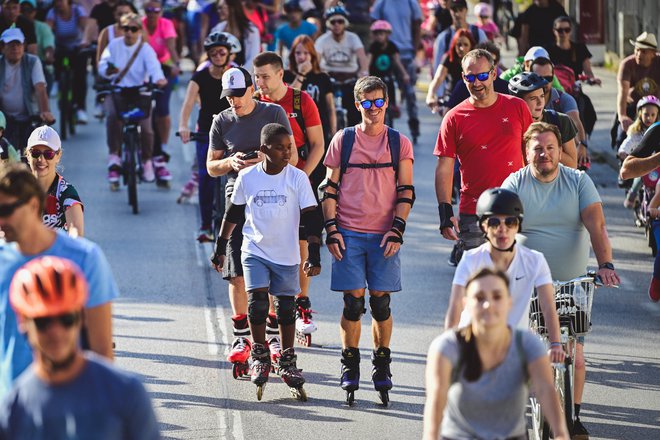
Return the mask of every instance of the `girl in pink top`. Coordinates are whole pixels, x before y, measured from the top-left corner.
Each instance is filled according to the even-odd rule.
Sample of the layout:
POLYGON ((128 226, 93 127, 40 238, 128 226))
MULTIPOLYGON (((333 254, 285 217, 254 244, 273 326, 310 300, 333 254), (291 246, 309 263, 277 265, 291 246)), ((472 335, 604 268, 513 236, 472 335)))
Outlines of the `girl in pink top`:
POLYGON ((498 26, 494 22, 492 19, 492 7, 487 3, 482 2, 475 5, 474 12, 477 17, 477 27, 483 30, 489 40, 493 41, 501 39, 501 37, 498 26))

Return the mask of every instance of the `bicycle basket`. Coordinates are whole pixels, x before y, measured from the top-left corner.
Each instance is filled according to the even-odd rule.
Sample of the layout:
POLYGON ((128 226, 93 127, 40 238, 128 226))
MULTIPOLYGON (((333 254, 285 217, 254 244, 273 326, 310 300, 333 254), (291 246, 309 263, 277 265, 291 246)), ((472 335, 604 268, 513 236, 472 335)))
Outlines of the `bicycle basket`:
POLYGON ((594 289, 594 285, 592 280, 586 280, 584 281, 577 281, 555 284, 555 302, 557 311, 560 321, 570 321, 570 332, 577 335, 587 334, 590 330, 591 322, 591 312, 594 289))
POLYGON ((542 336, 547 336, 547 328, 545 325, 544 317, 541 310, 539 301, 538 296, 538 292, 535 288, 530 304, 529 315, 529 321, 530 329, 536 333, 542 336))
POLYGON ((119 93, 119 95, 113 94, 113 98, 117 114, 122 116, 124 118, 136 121, 139 120, 149 118, 152 106, 152 91, 139 88, 123 88, 119 93))

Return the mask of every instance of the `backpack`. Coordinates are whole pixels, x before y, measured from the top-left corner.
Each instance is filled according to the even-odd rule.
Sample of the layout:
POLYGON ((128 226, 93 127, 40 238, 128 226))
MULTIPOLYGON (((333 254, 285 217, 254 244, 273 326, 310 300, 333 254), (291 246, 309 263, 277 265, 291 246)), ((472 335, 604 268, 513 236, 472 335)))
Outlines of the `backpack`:
POLYGON ((560 122, 558 114, 558 112, 553 109, 544 109, 544 112, 548 114, 549 116, 550 122, 551 124, 556 126, 561 130, 560 122))
MULTIPOLYGON (((477 26, 473 24, 469 25, 469 27, 470 32, 478 45, 480 39, 479 38, 479 30, 478 26, 477 26)), ((452 39, 455 33, 456 32, 452 33, 446 32, 444 39, 444 46, 448 52, 451 43, 451 39, 452 39)))
POLYGON ((359 168, 363 169, 382 168, 393 167, 395 174, 395 183, 398 182, 398 172, 400 157, 400 133, 395 129, 388 127, 387 137, 390 148, 391 162, 387 163, 365 164, 355 164, 349 162, 356 134, 355 127, 348 127, 343 130, 341 149, 341 156, 339 185, 344 174, 348 168, 359 168))
POLYGON ((565 92, 573 95, 575 79, 575 75, 573 69, 567 66, 560 64, 554 65, 554 74, 564 89, 565 92))

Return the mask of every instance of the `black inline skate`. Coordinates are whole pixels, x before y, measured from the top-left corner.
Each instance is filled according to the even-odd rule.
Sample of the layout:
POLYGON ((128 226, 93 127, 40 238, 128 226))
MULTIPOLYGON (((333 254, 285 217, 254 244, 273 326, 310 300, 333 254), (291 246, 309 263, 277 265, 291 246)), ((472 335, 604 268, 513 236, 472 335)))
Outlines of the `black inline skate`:
POLYGON ((271 368, 270 353, 267 347, 263 344, 254 342, 252 346, 252 353, 251 351, 252 360, 250 370, 250 374, 251 382, 257 386, 257 398, 260 402, 262 398, 264 389, 268 380, 271 368))
POLYGON ((391 358, 390 356, 391 352, 389 348, 381 347, 372 353, 372 362, 373 366, 372 373, 372 379, 375 388, 378 393, 383 406, 387 407, 389 403, 389 391, 392 387, 391 375, 390 368, 391 358))
POLYGON ((278 372, 284 383, 288 386, 293 397, 303 402, 307 401, 307 395, 303 387, 305 380, 300 369, 298 369, 296 365, 297 358, 293 346, 282 351, 279 359, 278 372))
POLYGON ((342 357, 341 361, 342 365, 341 370, 341 377, 340 382, 342 389, 346 391, 346 401, 350 407, 354 402, 354 392, 359 388, 360 372, 359 368, 360 358, 360 353, 358 348, 347 348, 342 351, 342 357))

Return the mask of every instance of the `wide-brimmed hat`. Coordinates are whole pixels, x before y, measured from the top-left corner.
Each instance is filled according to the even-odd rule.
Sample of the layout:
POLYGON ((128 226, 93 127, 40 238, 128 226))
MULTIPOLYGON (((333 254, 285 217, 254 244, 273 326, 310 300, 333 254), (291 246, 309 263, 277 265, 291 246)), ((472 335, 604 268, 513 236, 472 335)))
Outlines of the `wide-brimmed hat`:
POLYGON ((657 49, 657 40, 655 35, 648 32, 644 32, 638 36, 635 40, 629 40, 632 45, 636 48, 643 49, 653 49, 653 50, 657 49))

